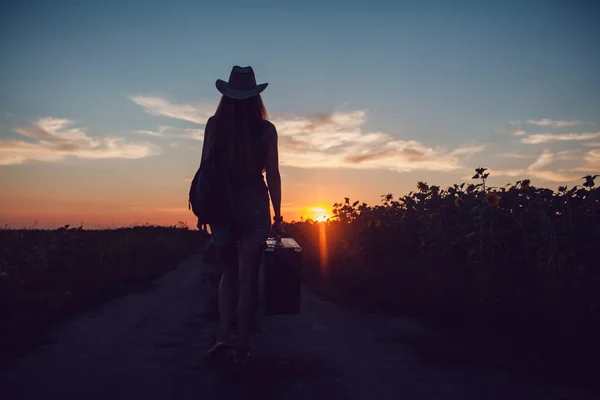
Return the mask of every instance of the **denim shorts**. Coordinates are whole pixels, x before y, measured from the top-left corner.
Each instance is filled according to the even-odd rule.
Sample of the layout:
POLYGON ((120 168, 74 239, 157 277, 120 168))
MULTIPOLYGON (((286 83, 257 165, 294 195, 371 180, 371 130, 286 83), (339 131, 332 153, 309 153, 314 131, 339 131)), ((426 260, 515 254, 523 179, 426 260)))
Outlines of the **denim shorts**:
POLYGON ((242 195, 239 196, 240 202, 239 212, 230 221, 210 224, 210 228, 212 235, 212 240, 218 247, 227 247, 235 245, 241 240, 254 242, 260 244, 264 244, 270 235, 271 223, 270 202, 268 194, 262 194, 242 195))

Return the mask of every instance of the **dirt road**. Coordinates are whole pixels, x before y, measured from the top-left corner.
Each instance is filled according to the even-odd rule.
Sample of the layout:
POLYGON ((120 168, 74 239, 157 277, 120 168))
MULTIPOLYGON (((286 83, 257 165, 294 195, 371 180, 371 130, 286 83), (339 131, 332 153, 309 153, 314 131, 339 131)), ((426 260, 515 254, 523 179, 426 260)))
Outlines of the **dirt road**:
POLYGON ((423 329, 416 320, 388 317, 347 308, 323 301, 307 290, 303 294, 303 312, 300 316, 280 317, 259 316, 253 343, 253 359, 246 370, 234 371, 205 357, 204 353, 212 334, 215 321, 215 266, 205 264, 200 255, 189 258, 176 269, 152 284, 146 290, 123 297, 63 324, 52 332, 53 342, 18 360, 0 373, 0 392, 2 399, 184 399, 452 399, 576 399, 599 398, 592 394, 516 380, 507 375, 455 366, 432 365, 409 346, 397 343, 396 337, 423 329))

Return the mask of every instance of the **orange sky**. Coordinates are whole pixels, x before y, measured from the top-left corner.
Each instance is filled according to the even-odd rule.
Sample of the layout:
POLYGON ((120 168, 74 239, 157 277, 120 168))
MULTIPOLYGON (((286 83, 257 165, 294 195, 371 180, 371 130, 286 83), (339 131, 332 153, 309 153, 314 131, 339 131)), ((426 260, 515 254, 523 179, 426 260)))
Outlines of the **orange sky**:
MULTIPOLYGON (((67 224, 77 226, 82 223, 88 229, 128 226, 147 223, 162 225, 173 225, 180 221, 187 222, 190 227, 196 226, 195 215, 186 207, 190 180, 195 170, 201 142, 194 147, 164 155, 160 160, 152 157, 136 160, 94 160, 68 159, 55 163, 32 162, 20 165, 12 165, 0 167, 0 181, 4 190, 0 194, 0 224, 15 227, 55 228, 67 224)), ((316 219, 326 213, 330 214, 332 203, 343 201, 344 197, 367 202, 372 205, 379 203, 381 195, 388 193, 403 195, 414 189, 417 181, 421 180, 444 187, 456 183, 470 181, 471 167, 449 172, 417 171, 402 173, 386 170, 334 168, 299 168, 282 166, 283 196, 282 213, 286 221, 297 220, 301 217, 316 219)), ((494 176, 493 171, 489 183, 500 186, 522 177, 494 176)), ((533 178, 533 184, 554 187, 556 183, 533 178)), ((522 176, 530 176, 525 170, 522 176)))
MULTIPOLYGON (((194 172, 193 161, 182 162, 175 158, 161 162, 149 158, 140 160, 122 160, 100 161, 71 159, 57 163, 43 163, 37 162, 0 168, 0 179, 7 190, 0 193, 0 224, 15 227, 28 227, 53 228, 68 224, 76 226, 82 223, 87 229, 126 226, 146 223, 164 225, 172 225, 182 220, 192 227, 196 225, 196 219, 187 206, 187 197, 190 177, 194 172)), ((399 194, 411 190, 418 179, 435 179, 435 174, 430 173, 412 174, 399 174, 389 171, 371 171, 336 169, 304 169, 282 166, 283 196, 282 213, 287 221, 318 217, 331 213, 331 204, 342 201, 346 196, 373 204, 378 202, 381 194, 393 191, 399 194)), ((458 179, 459 175, 451 174, 445 177, 450 182, 453 176, 458 179)))
MULTIPOLYGON (((0 194, 0 224, 15 227, 31 227, 52 228, 68 224, 76 226, 82 223, 87 228, 119 227, 146 223, 164 225, 172 225, 182 220, 192 227, 196 225, 195 217, 187 207, 187 195, 189 187, 189 179, 182 176, 195 172, 189 169, 178 174, 154 163, 143 165, 146 160, 104 162, 99 163, 74 160, 65 163, 42 165, 36 162, 29 165, 9 166, 0 169, 3 186, 11 189, 0 194), (180 179, 172 179, 173 174, 180 179)), ((332 192, 327 192, 326 187, 315 180, 313 190, 306 190, 312 185, 305 182, 289 182, 284 171, 283 184, 284 196, 282 212, 287 221, 302 217, 315 218, 330 212, 332 203, 340 199, 332 192)))

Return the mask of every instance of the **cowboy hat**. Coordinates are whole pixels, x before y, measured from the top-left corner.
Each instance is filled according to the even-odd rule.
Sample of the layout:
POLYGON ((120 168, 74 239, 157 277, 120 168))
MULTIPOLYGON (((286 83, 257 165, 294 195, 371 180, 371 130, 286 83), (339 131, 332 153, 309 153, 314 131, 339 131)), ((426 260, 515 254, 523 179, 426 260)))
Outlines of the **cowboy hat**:
POLYGON ((236 65, 232 69, 228 82, 220 79, 216 80, 216 88, 224 95, 233 99, 246 99, 259 94, 267 87, 268 83, 256 84, 255 76, 252 67, 241 67, 236 65))

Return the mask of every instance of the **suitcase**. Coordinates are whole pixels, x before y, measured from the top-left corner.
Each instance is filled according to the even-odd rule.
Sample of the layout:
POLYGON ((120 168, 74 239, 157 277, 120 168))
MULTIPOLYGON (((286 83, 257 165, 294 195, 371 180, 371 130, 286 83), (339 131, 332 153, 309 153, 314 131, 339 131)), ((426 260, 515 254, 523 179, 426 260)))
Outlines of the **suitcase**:
POLYGON ((301 273, 302 249, 294 239, 290 238, 282 238, 278 240, 274 238, 269 238, 264 249, 264 296, 265 314, 270 315, 282 315, 297 314, 300 312, 301 294, 301 273))

